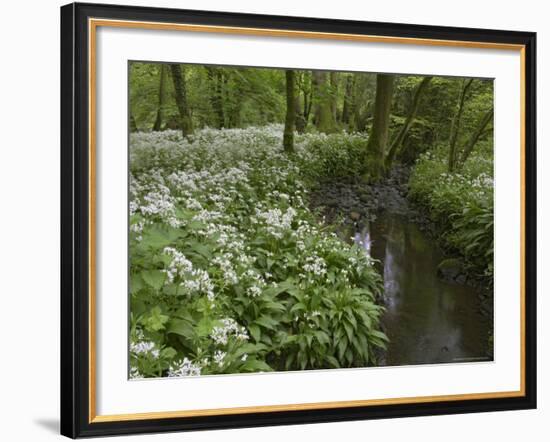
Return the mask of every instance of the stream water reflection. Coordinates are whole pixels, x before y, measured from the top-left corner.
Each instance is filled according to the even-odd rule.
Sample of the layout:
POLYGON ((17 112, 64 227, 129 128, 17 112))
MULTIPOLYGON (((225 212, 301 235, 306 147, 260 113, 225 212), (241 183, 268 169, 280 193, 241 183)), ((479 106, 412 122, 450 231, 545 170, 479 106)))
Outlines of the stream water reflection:
POLYGON ((444 282, 437 277, 437 267, 443 256, 438 248, 418 227, 401 216, 387 213, 382 215, 368 227, 354 234, 355 242, 362 245, 371 256, 380 261, 380 271, 384 278, 384 294, 386 307, 383 322, 390 341, 386 356, 385 365, 400 365, 447 362, 488 361, 487 351, 490 322, 478 312, 479 305, 476 290, 472 287, 444 282))

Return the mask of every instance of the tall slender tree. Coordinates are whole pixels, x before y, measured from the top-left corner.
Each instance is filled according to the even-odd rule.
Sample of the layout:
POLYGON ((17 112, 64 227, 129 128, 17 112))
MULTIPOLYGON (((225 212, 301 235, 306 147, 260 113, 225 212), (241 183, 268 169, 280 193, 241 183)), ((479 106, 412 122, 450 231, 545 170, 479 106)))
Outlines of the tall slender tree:
POLYGON ((220 68, 212 67, 206 67, 208 82, 210 86, 210 101, 214 114, 214 126, 219 129, 225 127, 225 118, 223 94, 223 87, 224 83, 223 78, 223 72, 220 68))
POLYGON ((157 113, 155 121, 153 127, 153 131, 160 131, 162 127, 162 123, 164 118, 163 113, 164 115, 166 82, 167 69, 165 64, 161 64, 159 72, 159 83, 158 104, 157 113))
POLYGON ((342 110, 342 115, 341 119, 343 124, 349 125, 352 112, 352 105, 354 97, 353 98, 354 84, 355 75, 351 74, 346 77, 346 78, 343 107, 342 110))
POLYGON ((286 114, 283 138, 283 148, 286 153, 290 153, 294 152, 294 137, 296 105, 295 94, 295 72, 292 70, 285 70, 286 90, 286 114))
POLYGON ((374 117, 371 131, 366 148, 369 160, 370 178, 373 182, 378 180, 385 174, 385 155, 388 142, 389 124, 390 115, 393 92, 394 75, 386 74, 377 74, 376 81, 376 94, 374 108, 374 117))
POLYGON ((486 112, 484 114, 480 120, 476 129, 472 134, 463 149, 458 166, 462 167, 474 149, 475 146, 488 125, 493 119, 494 109, 491 105, 491 108, 486 112))
POLYGON ((338 72, 331 71, 329 76, 330 82, 330 103, 332 115, 332 119, 335 124, 339 120, 338 111, 338 93, 339 79, 338 72))
POLYGON ((414 94, 412 103, 407 116, 405 122, 392 142, 385 160, 385 165, 386 171, 389 170, 397 153, 401 147, 405 138, 413 123, 417 113, 421 97, 423 93, 427 88, 433 77, 429 76, 423 78, 416 88, 414 94))
POLYGON ((303 112, 304 128, 308 125, 312 107, 313 99, 313 83, 312 85, 313 79, 311 73, 304 72, 303 75, 302 87, 303 97, 303 112))
POLYGON ((331 102, 332 102, 327 72, 321 71, 313 71, 312 75, 313 77, 314 97, 315 103, 315 110, 314 121, 317 128, 320 132, 331 133, 334 129, 334 122, 331 102))
POLYGON ((170 66, 174 89, 176 103, 180 117, 180 122, 182 134, 185 137, 192 134, 193 130, 191 117, 187 99, 187 94, 185 76, 185 72, 179 64, 171 64, 170 66))
POLYGON ((463 80, 456 107, 457 109, 452 122, 449 144, 448 169, 449 172, 453 172, 455 168, 457 159, 457 152, 456 145, 461 122, 463 112, 468 90, 472 84, 473 80, 472 78, 463 80))

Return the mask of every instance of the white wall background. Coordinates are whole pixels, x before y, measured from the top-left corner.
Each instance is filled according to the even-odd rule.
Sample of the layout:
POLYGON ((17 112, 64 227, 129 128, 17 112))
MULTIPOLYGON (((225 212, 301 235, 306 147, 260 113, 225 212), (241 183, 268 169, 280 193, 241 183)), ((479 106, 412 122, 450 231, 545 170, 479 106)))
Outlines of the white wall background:
MULTIPOLYGON (((59 37, 59 0, 28 0, 3 4, 0 46, 3 55, 0 71, 0 300, 1 359, 0 364, 0 440, 48 441, 58 438, 59 302, 59 37)), ((550 142, 544 126, 547 121, 550 94, 544 78, 549 76, 550 33, 547 29, 550 15, 542 1, 455 0, 451 2, 423 0, 391 0, 375 2, 344 0, 333 2, 282 0, 263 2, 251 0, 118 0, 126 4, 273 14, 534 31, 538 32, 539 258, 539 410, 327 424, 128 437, 123 440, 249 441, 294 440, 331 441, 335 440, 436 441, 493 440, 502 441, 528 439, 535 441, 547 440, 550 433, 550 388, 548 383, 550 323, 542 318, 550 305, 545 295, 548 278, 543 277, 550 244, 543 226, 550 218, 550 209, 544 200, 544 191, 550 184, 550 175, 541 173, 549 155, 543 147, 550 142)))

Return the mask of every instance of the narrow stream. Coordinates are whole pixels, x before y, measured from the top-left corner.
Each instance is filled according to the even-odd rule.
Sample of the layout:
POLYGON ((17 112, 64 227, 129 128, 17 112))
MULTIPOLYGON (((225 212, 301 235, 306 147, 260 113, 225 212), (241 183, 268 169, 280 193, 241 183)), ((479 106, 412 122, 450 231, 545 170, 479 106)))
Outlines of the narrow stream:
POLYGON ((380 261, 379 269, 384 279, 384 293, 386 312, 383 317, 383 324, 390 341, 385 358, 385 365, 403 365, 433 363, 485 361, 490 360, 487 352, 490 327, 489 320, 479 313, 479 303, 476 290, 470 286, 448 283, 438 279, 437 266, 444 257, 434 242, 413 223, 407 220, 404 216, 383 212, 374 222, 355 233, 355 242, 361 244, 372 257, 380 261))

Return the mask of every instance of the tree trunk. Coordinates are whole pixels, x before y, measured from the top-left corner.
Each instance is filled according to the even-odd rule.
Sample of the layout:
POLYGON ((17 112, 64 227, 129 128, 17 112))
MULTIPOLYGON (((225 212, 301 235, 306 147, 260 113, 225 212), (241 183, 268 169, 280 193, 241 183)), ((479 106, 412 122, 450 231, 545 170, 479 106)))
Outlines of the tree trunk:
POLYGON ((219 69, 211 67, 206 67, 208 77, 210 85, 210 101, 213 111, 215 120, 214 125, 218 130, 225 126, 225 118, 223 106, 223 73, 219 69))
POLYGON ((327 77, 327 73, 320 71, 312 71, 313 78, 314 96, 316 103, 314 116, 315 124, 320 132, 331 133, 334 129, 334 125, 331 104, 331 99, 327 77))
POLYGON ((225 119, 228 128, 237 128, 242 126, 241 114, 243 98, 245 94, 245 90, 243 82, 240 76, 235 74, 234 70, 226 70, 224 78, 224 90, 226 94, 225 105, 225 119), (227 84, 231 82, 229 87, 227 84))
POLYGON ((371 131, 367 145, 367 153, 370 164, 370 177, 372 181, 377 181, 384 175, 384 159, 388 140, 389 122, 393 91, 394 76, 387 74, 377 74, 376 81, 376 93, 374 109, 374 117, 371 131))
POLYGON ((299 93, 295 93, 295 130, 300 133, 303 133, 305 129, 306 123, 305 119, 304 118, 304 112, 300 111, 301 102, 299 93))
POLYGON ((164 109, 165 105, 166 76, 167 70, 165 64, 161 64, 160 70, 159 91, 158 106, 156 119, 153 127, 153 131, 160 131, 162 127, 164 109))
POLYGON ((481 120, 476 130, 470 138, 463 151, 460 159, 459 166, 462 167, 472 152, 475 146, 481 135, 484 131, 488 124, 492 121, 494 113, 494 109, 491 107, 484 115, 481 120))
POLYGON ((286 115, 283 139, 283 148, 286 153, 290 153, 294 152, 294 132, 296 103, 294 89, 295 91, 295 72, 292 70, 285 70, 286 84, 286 115))
POLYGON ((429 84, 433 77, 424 77, 415 90, 412 104, 404 124, 391 144, 390 148, 385 161, 385 166, 386 170, 389 170, 395 157, 414 121, 419 105, 422 94, 429 84))
POLYGON ((473 81, 473 79, 469 79, 467 80, 463 80, 463 86, 461 89, 457 105, 457 111, 452 121, 450 138, 449 145, 448 170, 449 172, 453 172, 455 168, 456 164, 456 143, 458 136, 465 100, 467 92, 473 81))
POLYGON ((180 117, 180 123, 183 137, 190 135, 193 131, 191 119, 187 101, 186 85, 185 81, 184 72, 179 64, 172 64, 170 65, 175 94, 176 103, 180 117))
POLYGON ((131 114, 130 117, 130 132, 138 132, 139 130, 137 126, 137 124, 135 118, 133 114, 131 114))
POLYGON ((346 78, 345 92, 342 113, 342 123, 348 125, 350 122, 351 108, 353 99, 352 95, 353 91, 353 73, 346 78))
POLYGON ((333 122, 338 122, 338 82, 339 80, 337 72, 330 72, 329 76, 330 80, 330 101, 332 117, 333 122))
POLYGON ((303 118, 304 116, 305 128, 308 125, 312 107, 313 97, 313 87, 312 80, 310 77, 309 82, 309 89, 304 89, 303 93, 304 101, 303 118))

